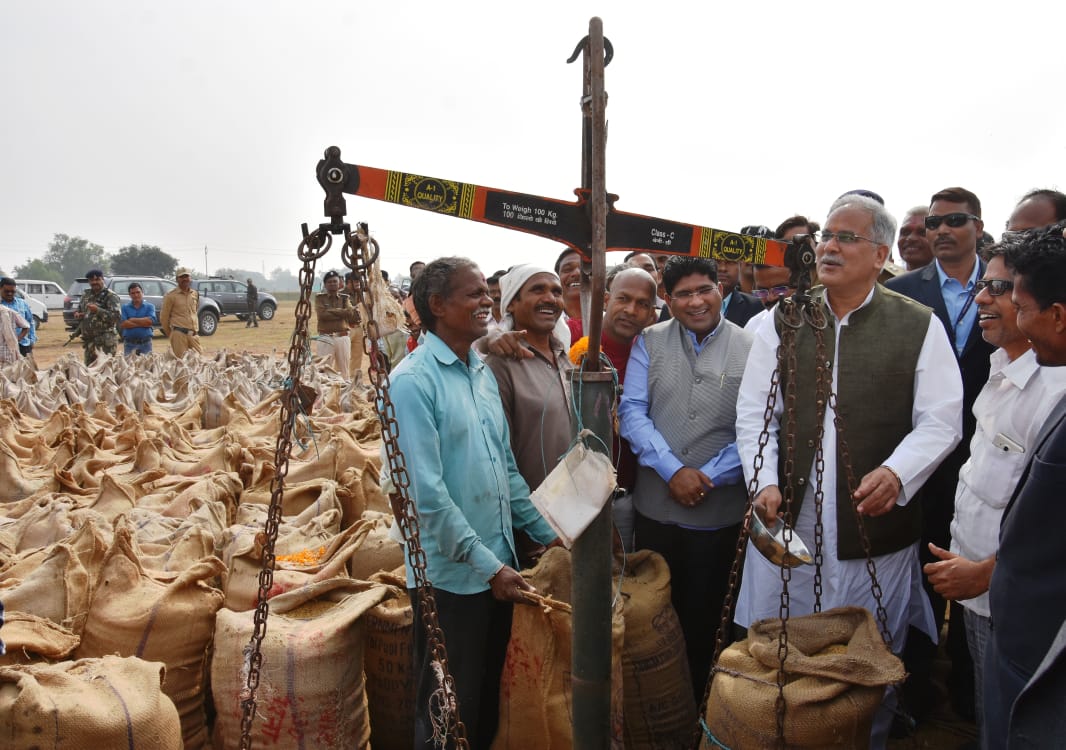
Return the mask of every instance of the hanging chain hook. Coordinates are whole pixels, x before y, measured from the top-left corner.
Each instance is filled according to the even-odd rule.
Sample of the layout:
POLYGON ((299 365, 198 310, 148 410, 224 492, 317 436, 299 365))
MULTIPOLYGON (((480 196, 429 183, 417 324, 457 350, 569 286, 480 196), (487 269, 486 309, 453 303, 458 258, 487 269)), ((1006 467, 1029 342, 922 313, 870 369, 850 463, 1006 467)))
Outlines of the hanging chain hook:
MULTIPOLYGON (((573 52, 566 62, 571 63, 575 62, 583 51, 587 48, 589 41, 589 36, 585 35, 577 44, 573 52)), ((613 46, 607 37, 603 37, 604 49, 604 66, 608 66, 613 58, 613 46)))

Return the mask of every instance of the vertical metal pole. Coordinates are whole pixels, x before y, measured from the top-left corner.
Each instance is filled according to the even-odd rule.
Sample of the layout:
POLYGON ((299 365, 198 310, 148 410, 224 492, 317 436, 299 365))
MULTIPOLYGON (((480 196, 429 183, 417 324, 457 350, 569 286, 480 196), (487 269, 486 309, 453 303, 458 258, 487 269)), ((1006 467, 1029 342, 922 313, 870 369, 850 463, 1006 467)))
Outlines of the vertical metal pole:
MULTIPOLYGON (((612 522, 610 502, 575 542, 572 551, 572 707, 573 747, 579 750, 608 750, 611 739, 611 606, 612 602, 611 549, 612 522)), ((584 330, 589 337, 588 359, 580 380, 580 410, 582 423, 600 438, 595 448, 608 453, 612 440, 611 408, 615 397, 612 370, 602 371, 599 360, 606 267, 605 255, 606 231, 604 51, 602 21, 595 17, 590 20, 588 43, 584 56, 585 85, 582 102, 583 122, 583 186, 590 190, 591 254, 591 279, 582 278, 583 306, 588 299, 584 330)))

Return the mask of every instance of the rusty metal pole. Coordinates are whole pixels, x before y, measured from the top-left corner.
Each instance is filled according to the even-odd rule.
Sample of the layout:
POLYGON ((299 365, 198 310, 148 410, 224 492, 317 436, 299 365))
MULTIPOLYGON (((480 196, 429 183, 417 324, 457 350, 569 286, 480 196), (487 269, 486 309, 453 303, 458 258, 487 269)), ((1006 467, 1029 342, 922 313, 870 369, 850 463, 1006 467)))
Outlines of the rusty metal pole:
MULTIPOLYGON (((572 713, 573 747, 579 750, 607 750, 611 742, 611 650, 612 594, 611 509, 609 500, 604 509, 575 542, 572 551, 572 713)), ((591 279, 583 274, 582 285, 584 331, 590 338, 584 373, 580 377, 580 411, 582 424, 596 434, 595 448, 609 454, 613 429, 611 410, 615 398, 613 369, 601 367, 599 358, 606 270, 606 215, 605 140, 604 43, 601 19, 594 17, 590 22, 584 61, 582 187, 588 189, 591 230, 591 279)))

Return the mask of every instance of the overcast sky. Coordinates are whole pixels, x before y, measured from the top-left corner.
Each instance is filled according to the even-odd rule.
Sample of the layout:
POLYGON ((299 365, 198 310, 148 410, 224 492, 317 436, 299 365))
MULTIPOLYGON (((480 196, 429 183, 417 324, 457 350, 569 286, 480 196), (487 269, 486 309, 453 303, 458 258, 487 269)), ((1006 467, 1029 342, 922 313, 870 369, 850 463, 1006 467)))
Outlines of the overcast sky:
MULTIPOLYGON (((1064 3, 655 2, 290 2, 6 0, 0 6, 0 78, 5 106, 0 121, 0 263, 4 270, 44 254, 54 233, 82 236, 113 252, 128 244, 154 244, 200 271, 224 267, 296 270, 300 223, 321 221, 323 195, 313 172, 326 146, 338 145, 345 161, 565 199, 580 185, 581 63, 564 63, 597 14, 616 53, 606 72, 608 103, 607 185, 623 210, 725 229, 758 223, 773 226, 796 212, 821 221, 834 197, 859 187, 879 191, 897 217, 941 188, 961 184, 982 198, 986 228, 998 236, 1017 198, 1032 187, 1066 188, 1066 124, 1061 83, 1064 3)), ((516 232, 349 196, 348 219, 368 222, 391 273, 405 273, 411 260, 466 254, 489 272, 524 260, 552 264, 561 246, 516 232)), ((338 248, 319 267, 342 264, 338 248)))

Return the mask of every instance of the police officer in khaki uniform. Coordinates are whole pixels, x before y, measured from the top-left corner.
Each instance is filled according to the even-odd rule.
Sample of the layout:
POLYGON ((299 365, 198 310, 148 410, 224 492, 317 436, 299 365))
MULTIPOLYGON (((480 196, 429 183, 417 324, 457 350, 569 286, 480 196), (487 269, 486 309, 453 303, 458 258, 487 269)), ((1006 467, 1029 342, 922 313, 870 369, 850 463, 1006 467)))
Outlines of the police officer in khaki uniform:
POLYGON ((357 310, 352 306, 349 296, 340 292, 342 281, 340 274, 336 271, 331 270, 324 275, 324 292, 316 295, 315 308, 318 324, 317 355, 332 357, 334 368, 345 379, 350 378, 351 341, 349 337, 350 325, 357 323, 359 319, 357 310))
POLYGON ((161 330, 169 337, 173 353, 180 359, 189 348, 201 355, 203 351, 198 335, 198 322, 197 318, 199 294, 191 288, 191 276, 189 272, 180 272, 177 277, 178 288, 172 290, 164 296, 162 310, 159 316, 161 330))
POLYGON ((96 360, 98 352, 102 351, 113 356, 117 351, 118 335, 117 325, 121 316, 121 301, 117 294, 105 288, 103 272, 97 269, 91 269, 86 275, 90 288, 83 292, 75 318, 80 320, 80 331, 83 344, 85 365, 90 365, 96 360))

